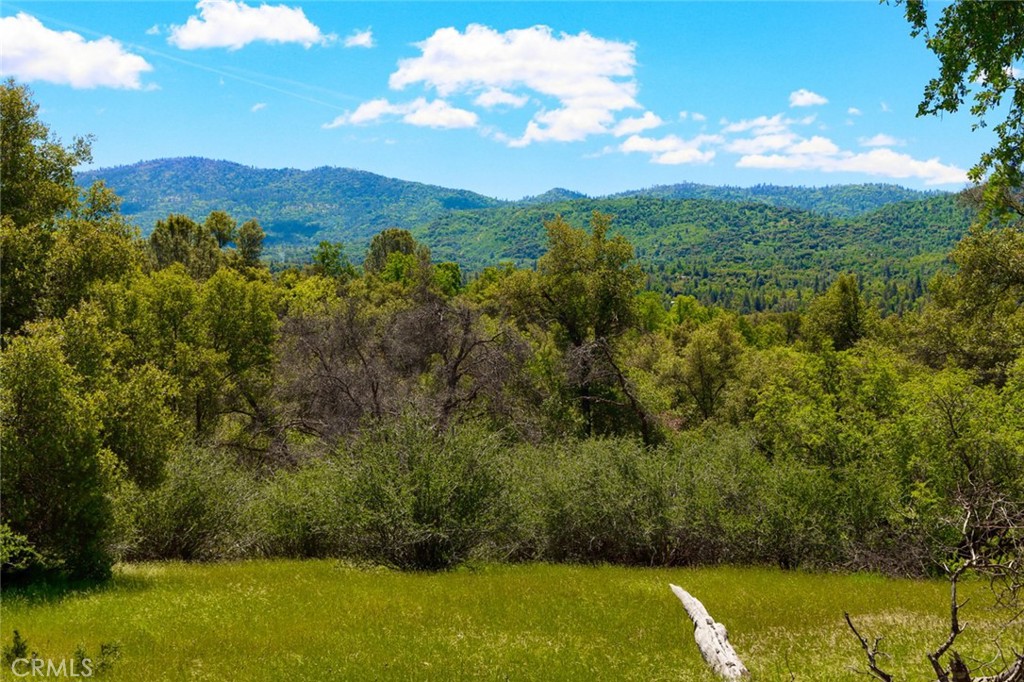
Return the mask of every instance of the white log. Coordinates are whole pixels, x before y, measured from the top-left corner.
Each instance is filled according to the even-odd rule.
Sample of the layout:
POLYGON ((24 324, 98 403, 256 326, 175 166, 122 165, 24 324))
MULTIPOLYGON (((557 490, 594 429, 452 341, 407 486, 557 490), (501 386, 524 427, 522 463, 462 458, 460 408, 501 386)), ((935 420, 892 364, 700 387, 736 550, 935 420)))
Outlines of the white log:
POLYGON ((727 632, 724 625, 715 621, 700 601, 678 586, 670 584, 672 590, 681 601, 690 619, 694 624, 694 637, 702 656, 714 672, 726 680, 732 681, 747 678, 750 674, 728 641, 727 632))

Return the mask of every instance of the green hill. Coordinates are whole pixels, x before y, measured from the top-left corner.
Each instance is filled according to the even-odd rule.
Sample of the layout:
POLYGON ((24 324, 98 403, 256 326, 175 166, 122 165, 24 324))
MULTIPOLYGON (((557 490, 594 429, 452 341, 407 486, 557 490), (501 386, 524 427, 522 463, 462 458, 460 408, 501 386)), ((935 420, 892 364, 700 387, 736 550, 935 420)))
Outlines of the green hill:
POLYGON ((748 188, 682 184, 649 188, 596 199, 561 188, 515 202, 504 202, 470 192, 389 178, 362 171, 337 168, 267 170, 200 158, 178 158, 80 173, 80 185, 102 178, 124 199, 123 210, 145 233, 169 213, 183 213, 202 220, 212 209, 226 210, 241 221, 256 217, 268 233, 268 254, 280 263, 306 260, 315 244, 322 239, 344 242, 351 257, 358 263, 372 235, 387 227, 405 227, 430 246, 437 260, 455 260, 469 273, 504 260, 530 266, 545 248, 544 221, 561 214, 574 225, 586 225, 594 210, 614 215, 614 228, 629 238, 651 279, 650 285, 669 294, 691 293, 705 301, 744 310, 781 309, 797 306, 808 294, 821 289, 839 272, 855 271, 884 308, 899 309, 919 297, 925 283, 969 225, 971 215, 949 194, 917 191, 883 183, 815 188, 762 185, 748 188))
POLYGON ((578 200, 542 205, 509 205, 489 209, 446 213, 414 233, 433 248, 435 258, 454 260, 471 270, 505 260, 528 266, 545 250, 543 222, 559 215, 576 226, 586 225, 593 210, 614 215, 613 230, 629 238, 650 277, 652 286, 669 294, 692 294, 705 301, 745 310, 794 308, 807 294, 823 289, 839 272, 855 271, 886 308, 897 309, 920 296, 923 286, 970 225, 971 214, 949 194, 892 204, 848 220, 760 203, 700 199, 682 200, 638 196, 626 198, 578 200))
POLYGON ((200 220, 213 210, 225 210, 241 221, 256 217, 268 234, 268 244, 306 245, 325 235, 348 242, 366 243, 373 234, 388 227, 413 228, 451 210, 499 206, 501 201, 471 192, 394 179, 358 170, 326 167, 305 171, 290 169, 260 169, 229 162, 190 157, 141 162, 133 165, 81 172, 76 179, 83 186, 101 178, 125 200, 121 210, 136 222, 145 234, 170 213, 181 213, 200 220))
POLYGON ((644 196, 671 199, 711 199, 738 202, 754 202, 789 208, 806 210, 837 217, 854 217, 896 202, 929 198, 944 194, 936 191, 928 192, 908 189, 897 185, 877 183, 818 187, 759 185, 750 187, 714 186, 692 183, 670 184, 616 194, 609 198, 644 196))

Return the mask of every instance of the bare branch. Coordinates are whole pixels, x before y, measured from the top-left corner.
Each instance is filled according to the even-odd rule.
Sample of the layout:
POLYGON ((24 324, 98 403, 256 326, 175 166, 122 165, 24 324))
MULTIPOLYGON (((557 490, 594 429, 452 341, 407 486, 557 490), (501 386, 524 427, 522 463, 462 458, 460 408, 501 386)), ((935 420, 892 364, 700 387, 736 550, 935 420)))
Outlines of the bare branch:
POLYGON ((884 682, 892 682, 892 675, 884 671, 877 666, 876 660, 879 653, 879 645, 882 638, 876 638, 873 644, 869 645, 867 641, 859 632, 854 625, 850 617, 848 612, 844 612, 844 617, 850 629, 859 641, 868 661, 870 673, 884 682))

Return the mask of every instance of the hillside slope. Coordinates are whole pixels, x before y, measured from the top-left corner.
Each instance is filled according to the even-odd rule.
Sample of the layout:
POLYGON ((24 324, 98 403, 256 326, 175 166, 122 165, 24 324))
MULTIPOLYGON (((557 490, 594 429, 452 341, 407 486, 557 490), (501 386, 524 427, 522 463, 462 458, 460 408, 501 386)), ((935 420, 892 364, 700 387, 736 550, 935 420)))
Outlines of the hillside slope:
POLYGON ((936 191, 928 192, 908 189, 897 185, 876 183, 815 187, 793 186, 757 185, 751 187, 715 186, 692 183, 670 184, 619 193, 608 198, 644 196, 671 199, 710 199, 737 202, 753 202, 788 208, 805 210, 836 217, 853 217, 873 211, 891 203, 930 198, 944 194, 936 191))
POLYGON ((134 220, 145 234, 170 213, 182 213, 201 220, 212 210, 225 210, 241 221, 256 217, 268 234, 268 243, 301 244, 326 233, 346 242, 365 242, 375 233, 387 227, 411 228, 429 221, 448 210, 497 206, 503 202, 471 192, 389 178, 364 171, 327 167, 304 171, 292 169, 258 169, 229 162, 190 157, 149 161, 127 166, 81 172, 76 178, 82 186, 101 178, 124 199, 123 212, 134 220))
POLYGON ((914 300, 969 224, 971 216, 950 194, 914 191, 893 185, 876 184, 823 187, 715 187, 690 183, 649 188, 596 199, 561 188, 515 202, 504 202, 471 192, 388 178, 363 171, 335 168, 269 170, 198 158, 158 160, 79 174, 80 185, 102 178, 124 199, 123 210, 147 235, 157 220, 178 212, 201 220, 212 210, 226 210, 240 221, 256 217, 268 233, 268 254, 277 261, 304 261, 319 240, 343 241, 350 256, 358 263, 372 235, 388 226, 406 228, 431 247, 437 260, 455 260, 469 273, 504 260, 531 266, 545 248, 544 222, 560 214, 575 225, 585 226, 594 210, 614 215, 613 228, 631 240, 654 288, 670 294, 689 293, 707 301, 746 310, 791 307, 844 271, 856 271, 887 305, 914 300))
POLYGON ((896 203, 850 219, 830 217, 806 211, 749 202, 744 203, 705 199, 680 200, 646 197, 576 200, 543 205, 511 205, 488 209, 448 212, 414 233, 432 247, 435 258, 453 260, 472 270, 504 260, 530 266, 545 250, 544 222, 559 215, 575 226, 586 226, 594 210, 614 216, 612 230, 629 238, 654 287, 671 294, 691 294, 706 301, 726 304, 743 310, 794 306, 807 294, 819 290, 841 272, 855 271, 887 301, 912 301, 970 225, 972 214, 948 194, 896 203), (733 300, 737 291, 750 296, 750 301, 733 300))

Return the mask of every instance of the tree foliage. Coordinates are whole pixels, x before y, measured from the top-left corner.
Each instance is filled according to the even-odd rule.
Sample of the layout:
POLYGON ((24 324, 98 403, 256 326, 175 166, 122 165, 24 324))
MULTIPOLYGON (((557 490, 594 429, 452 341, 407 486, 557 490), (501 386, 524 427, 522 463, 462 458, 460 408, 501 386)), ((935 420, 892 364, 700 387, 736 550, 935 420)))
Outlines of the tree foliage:
POLYGON ((1018 68, 1024 56, 1024 5, 1017 2, 977 2, 959 0, 943 7, 939 18, 929 17, 924 0, 905 0, 905 14, 912 27, 912 36, 925 35, 927 47, 940 59, 939 74, 927 84, 918 111, 918 116, 957 112, 968 98, 974 100, 969 111, 976 119, 975 128, 988 126, 987 116, 997 112, 1005 117, 994 126, 998 141, 991 150, 984 153, 968 175, 975 182, 988 181, 989 189, 986 193, 990 205, 1005 209, 1007 192, 1019 192, 1024 183, 1021 167, 1024 162, 1024 78, 1018 68))
POLYGON ((68 363, 57 333, 41 326, 32 334, 14 338, 0 359, 0 406, 3 445, 3 523, 16 533, 25 536, 51 565, 59 566, 75 577, 106 577, 113 562, 105 545, 112 515, 104 490, 105 474, 98 406, 80 391, 80 379, 68 363))
MULTIPOLYGON (((391 264, 402 262, 391 258, 392 255, 417 256, 423 255, 429 260, 429 251, 423 251, 423 247, 417 243, 415 239, 408 230, 396 228, 388 228, 377 234, 372 239, 363 264, 366 271, 378 273, 383 272, 391 264)), ((393 268, 398 267, 392 264, 393 268)))
POLYGON ((174 263, 181 263, 192 276, 201 279, 211 276, 216 270, 219 264, 220 252, 216 237, 204 226, 183 215, 171 214, 164 220, 158 221, 149 238, 149 243, 157 268, 165 268, 174 263))
POLYGON ((37 118, 38 106, 31 98, 32 94, 30 89, 8 77, 0 87, 0 180, 3 184, 3 213, 9 216, 17 227, 37 225, 41 228, 48 225, 75 203, 78 193, 73 173, 76 166, 91 161, 90 138, 77 138, 67 148, 53 135, 48 126, 37 118))
POLYGON ((816 298, 809 306, 805 320, 806 335, 815 342, 828 341, 835 350, 847 350, 867 334, 868 326, 868 310, 861 296, 856 276, 849 273, 839 277, 824 294, 816 298))

